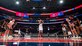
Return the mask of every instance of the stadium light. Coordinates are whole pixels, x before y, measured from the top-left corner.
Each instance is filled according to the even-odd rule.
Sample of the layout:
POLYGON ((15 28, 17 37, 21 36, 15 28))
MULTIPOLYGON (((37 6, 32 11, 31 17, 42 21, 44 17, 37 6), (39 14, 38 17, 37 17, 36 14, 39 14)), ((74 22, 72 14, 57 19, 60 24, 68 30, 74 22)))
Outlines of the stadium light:
POLYGON ((34 6, 32 9, 36 9, 34 6))
POLYGON ((43 8, 44 9, 46 9, 45 5, 43 8))
POLYGON ((63 2, 63 0, 60 0, 61 5, 63 2))
POLYGON ((19 3, 19 1, 16 1, 17 6, 19 3))

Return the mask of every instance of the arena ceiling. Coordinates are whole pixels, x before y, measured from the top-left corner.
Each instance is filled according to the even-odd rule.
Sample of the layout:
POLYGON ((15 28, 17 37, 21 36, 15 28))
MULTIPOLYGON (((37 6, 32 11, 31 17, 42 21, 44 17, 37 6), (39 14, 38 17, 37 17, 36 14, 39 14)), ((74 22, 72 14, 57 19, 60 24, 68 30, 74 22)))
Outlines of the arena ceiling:
POLYGON ((34 12, 41 13, 47 13, 56 12, 69 9, 77 6, 81 4, 82 4, 82 0, 63 0, 63 2, 60 2, 60 0, 0 0, 0 6, 2 7, 6 7, 4 8, 10 9, 16 11, 24 12, 29 13, 36 13, 34 12), (17 1, 18 1, 18 2, 17 3, 17 1))

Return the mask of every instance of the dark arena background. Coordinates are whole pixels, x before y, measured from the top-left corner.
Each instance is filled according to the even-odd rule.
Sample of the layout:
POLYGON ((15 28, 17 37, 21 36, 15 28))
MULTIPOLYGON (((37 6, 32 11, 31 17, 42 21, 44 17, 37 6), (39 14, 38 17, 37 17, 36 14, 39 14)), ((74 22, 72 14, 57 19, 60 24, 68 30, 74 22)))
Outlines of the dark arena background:
POLYGON ((82 0, 0 0, 0 46, 82 46, 82 0))

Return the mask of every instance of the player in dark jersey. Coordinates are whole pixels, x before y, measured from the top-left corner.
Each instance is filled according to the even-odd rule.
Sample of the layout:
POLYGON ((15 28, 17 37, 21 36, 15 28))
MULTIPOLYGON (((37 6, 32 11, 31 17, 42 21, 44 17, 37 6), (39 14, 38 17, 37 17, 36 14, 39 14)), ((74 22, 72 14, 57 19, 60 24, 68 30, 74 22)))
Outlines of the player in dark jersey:
POLYGON ((76 33, 74 35, 78 37, 79 33, 79 27, 80 23, 79 25, 77 18, 76 20, 73 16, 69 16, 71 27, 71 31, 72 29, 73 33, 76 33), (74 31, 73 32, 73 30, 74 30, 74 31))
POLYGON ((75 37, 77 34, 74 23, 73 22, 73 18, 69 19, 70 18, 66 18, 66 20, 68 24, 69 28, 72 33, 73 36, 75 37), (72 19, 72 20, 71 21, 71 19, 72 19))

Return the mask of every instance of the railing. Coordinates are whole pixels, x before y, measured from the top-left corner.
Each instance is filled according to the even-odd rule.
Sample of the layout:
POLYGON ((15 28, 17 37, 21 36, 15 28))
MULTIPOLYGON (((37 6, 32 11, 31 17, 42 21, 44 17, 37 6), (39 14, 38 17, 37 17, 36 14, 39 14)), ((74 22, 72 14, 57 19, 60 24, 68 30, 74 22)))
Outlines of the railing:
MULTIPOLYGON (((56 22, 46 23, 42 23, 45 24, 52 24, 63 23, 65 21, 60 21, 62 22, 56 22)), ((18 22, 16 23, 27 24, 40 24, 38 23, 30 23, 22 22, 18 22)))

